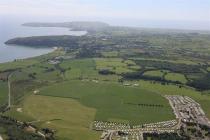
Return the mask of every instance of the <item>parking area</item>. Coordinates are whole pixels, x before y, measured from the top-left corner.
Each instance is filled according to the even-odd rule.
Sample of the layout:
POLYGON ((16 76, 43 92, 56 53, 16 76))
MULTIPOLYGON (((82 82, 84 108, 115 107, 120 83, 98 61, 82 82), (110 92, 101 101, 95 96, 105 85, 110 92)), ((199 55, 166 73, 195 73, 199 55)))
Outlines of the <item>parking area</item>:
POLYGON ((196 123, 210 126, 210 122, 206 116, 203 110, 199 104, 189 97, 185 96, 173 95, 169 95, 165 97, 169 100, 170 104, 172 107, 177 119, 179 119, 184 122, 196 123))

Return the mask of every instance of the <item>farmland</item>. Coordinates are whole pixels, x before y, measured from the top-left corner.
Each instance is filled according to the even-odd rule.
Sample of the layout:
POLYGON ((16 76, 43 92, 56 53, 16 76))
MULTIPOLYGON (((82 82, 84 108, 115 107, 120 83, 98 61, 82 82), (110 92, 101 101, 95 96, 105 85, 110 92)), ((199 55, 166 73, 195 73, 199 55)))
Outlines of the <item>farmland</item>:
POLYGON ((121 121, 126 122, 130 124, 141 124, 145 122, 161 121, 165 120, 169 120, 173 118, 170 107, 168 105, 167 100, 160 96, 154 93, 148 92, 148 91, 136 88, 129 88, 118 85, 114 83, 109 84, 105 82, 99 83, 95 83, 91 81, 87 82, 75 81, 55 85, 41 89, 39 95, 45 95, 49 96, 58 97, 70 98, 78 100, 82 105, 97 109, 95 120, 99 120, 108 121, 115 120, 119 122, 121 121), (161 108, 151 106, 154 104, 159 104, 164 106, 161 108), (148 107, 146 106, 138 106, 138 104, 152 105, 148 107), (137 104, 132 106, 128 103, 137 104), (161 117, 156 117, 156 116, 164 115, 161 117), (146 100, 150 98, 152 100, 146 100), (115 106, 115 108, 111 107, 115 106))
MULTIPOLYGON (((117 74, 125 73, 128 72, 132 72, 133 70, 128 67, 129 62, 123 61, 123 59, 115 58, 97 58, 95 59, 96 65, 96 69, 100 70, 101 69, 107 69, 112 71, 116 73, 117 74)), ((134 65, 131 60, 130 64, 131 62, 132 66, 135 66, 135 62, 134 65)))
POLYGON ((164 72, 159 70, 154 70, 152 71, 148 71, 144 73, 144 75, 158 77, 163 77, 164 76, 164 72))
MULTIPOLYGON (((33 124, 41 128, 46 127, 57 130, 55 137, 59 139, 66 139, 71 138, 80 140, 86 137, 86 139, 97 139, 100 134, 95 132, 90 129, 91 123, 95 120, 116 122, 121 123, 125 123, 133 125, 170 120, 175 117, 166 99, 160 95, 171 94, 187 95, 190 96, 200 103, 210 118, 209 104, 210 98, 208 95, 203 95, 193 89, 186 87, 179 88, 179 86, 174 84, 168 85, 163 85, 157 82, 155 83, 148 81, 141 80, 133 81, 124 81, 124 83, 128 83, 132 86, 126 86, 118 82, 121 77, 120 72, 112 75, 102 75, 97 72, 101 69, 105 69, 109 68, 116 72, 112 67, 124 68, 131 72, 138 71, 136 70, 130 70, 130 65, 138 67, 133 61, 124 61, 121 59, 99 58, 89 59, 79 59, 65 60, 60 63, 59 67, 65 70, 64 77, 56 65, 50 65, 46 62, 38 63, 29 67, 23 67, 22 71, 17 71, 12 78, 14 80, 12 94, 14 94, 13 99, 16 105, 6 114, 8 115, 24 121, 39 121, 33 124), (36 72, 33 79, 28 74, 36 72), (22 112, 17 112, 17 108, 22 108, 22 112), (34 95, 33 90, 38 90, 39 92, 34 95), (140 85, 136 87, 132 85, 137 83, 140 85), (47 71, 45 70, 53 68, 53 71, 47 71), (23 80, 30 81, 34 81, 25 83, 23 80), (78 135, 82 132, 85 135, 78 135), (23 89, 18 87, 27 87, 23 89), (40 84, 45 81, 44 85, 40 84), (45 84, 47 80, 49 84, 45 84)), ((169 71, 155 71, 148 74, 162 74, 169 71)))
MULTIPOLYGON (((197 47, 210 45, 208 34, 196 34, 186 33, 150 31, 137 29, 112 27, 105 30, 95 31, 90 31, 87 36, 78 37, 66 36, 57 36, 33 37, 10 40, 9 43, 26 43, 30 46, 36 47, 37 40, 40 46, 54 47, 55 44, 59 44, 60 48, 51 53, 41 56, 23 60, 17 60, 8 63, 0 64, 0 105, 7 103, 8 84, 7 86, 8 75, 10 75, 11 97, 12 107, 7 111, 0 114, 28 123, 32 121, 32 125, 36 126, 37 130, 43 132, 43 128, 48 128, 54 132, 54 139, 65 140, 69 139, 80 140, 86 139, 91 140, 99 139, 101 132, 97 132, 92 129, 92 122, 99 121, 133 126, 172 120, 175 119, 172 108, 164 95, 181 95, 190 97, 200 104, 209 119, 210 117, 210 112, 209 108, 210 104, 210 77, 208 60, 210 56, 197 47)), ((8 135, 6 132, 2 135, 8 135)))
POLYGON ((187 81, 184 75, 177 73, 167 73, 165 77, 167 80, 177 81, 181 81, 180 82, 185 84, 186 82, 187 84, 187 81))
POLYGON ((0 106, 6 104, 7 102, 7 95, 8 91, 7 82, 1 82, 0 80, 0 94, 1 92, 0 97, 0 106))
POLYGON ((89 140, 96 139, 100 136, 99 133, 94 132, 89 129, 91 127, 91 123, 94 119, 94 118, 96 111, 95 109, 86 107, 80 104, 79 102, 72 99, 66 98, 61 98, 45 96, 41 96, 35 95, 37 96, 31 96, 26 99, 23 104, 23 112, 24 114, 40 120, 41 121, 37 123, 42 127, 48 127, 57 130, 57 135, 58 139, 64 140, 69 138, 74 139, 85 139, 89 140), (37 104, 40 103, 42 104, 37 104), (41 116, 39 115, 42 114, 41 116))

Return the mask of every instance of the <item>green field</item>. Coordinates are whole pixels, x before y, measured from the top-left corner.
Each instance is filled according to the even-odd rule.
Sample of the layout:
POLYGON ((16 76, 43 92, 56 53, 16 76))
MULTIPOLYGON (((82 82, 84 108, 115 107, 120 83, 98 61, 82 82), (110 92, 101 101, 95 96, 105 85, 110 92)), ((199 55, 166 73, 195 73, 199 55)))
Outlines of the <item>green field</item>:
MULTIPOLYGON (((63 140, 71 138, 77 140, 84 139, 91 140, 100 138, 100 133, 97 133, 91 130, 91 123, 95 120, 127 123, 134 125, 170 120, 175 118, 172 110, 166 99, 161 95, 166 95, 173 94, 190 96, 201 104, 208 117, 210 117, 210 112, 209 108, 210 104, 210 96, 206 95, 201 95, 201 93, 196 91, 192 88, 186 87, 179 87, 173 84, 163 85, 157 82, 145 81, 141 80, 135 81, 126 81, 129 83, 138 83, 139 87, 123 86, 122 83, 117 82, 121 77, 119 74, 126 72, 135 72, 142 68, 133 61, 116 58, 88 58, 84 59, 77 59, 65 60, 60 63, 59 67, 65 70, 63 82, 62 80, 60 71, 53 65, 44 62, 38 63, 25 67, 20 71, 15 72, 12 78, 15 81, 20 81, 22 82, 13 83, 12 92, 12 101, 14 102, 15 106, 8 112, 6 114, 19 120, 26 121, 41 120, 33 124, 41 128, 48 127, 56 130, 56 138, 63 140), (117 73, 113 75, 100 75, 97 71, 101 69, 109 69, 117 73), (24 80, 31 80, 28 74, 32 74, 36 72, 34 82, 24 82, 24 80), (36 95, 31 95, 35 89, 39 89, 39 93, 36 95), (52 82, 45 85, 40 85, 42 80, 45 84, 45 81, 52 82), (22 112, 17 112, 17 108, 22 108, 22 112), (160 105, 163 107, 158 107, 154 105, 160 105), (138 104, 144 104, 144 107, 138 104), (61 81, 56 82, 59 78, 61 81), (52 71, 48 71, 51 69, 55 69, 52 71)), ((167 80, 178 81, 186 83, 184 75, 177 73, 172 73, 166 70, 151 70, 144 73, 144 75, 159 77, 163 77, 167 80)), ((7 90, 7 84, 3 83, 4 86, 0 87, 0 91, 7 90)), ((0 99, 5 100, 7 94, 4 95, 0 99)))
POLYGON ((113 71, 118 74, 126 73, 127 72, 131 72, 135 70, 135 69, 139 69, 138 65, 137 67, 136 64, 134 62, 130 61, 123 61, 123 59, 119 58, 95 58, 96 68, 97 70, 106 69, 113 71), (129 66, 127 65, 132 64, 129 66))
POLYGON ((159 95, 148 91, 136 88, 129 87, 125 87, 116 83, 111 83, 103 82, 95 83, 91 81, 90 82, 84 81, 86 82, 76 81, 72 81, 58 84, 40 89, 40 95, 59 97, 70 98, 75 99, 85 106, 97 109, 95 120, 111 121, 112 120, 126 122, 132 124, 140 124, 148 122, 153 122, 173 119, 174 116, 169 105, 167 100, 159 95), (144 104, 153 105, 151 104, 159 105, 163 105, 163 107, 144 107, 136 105, 130 105, 127 103, 140 104, 144 104))
POLYGON ((192 88, 186 87, 179 88, 178 86, 174 85, 163 85, 160 83, 154 83, 156 84, 149 82, 151 81, 145 81, 142 80, 138 81, 139 84, 142 89, 146 89, 152 92, 155 92, 162 95, 182 95, 191 97, 199 103, 200 103, 206 114, 207 114, 208 118, 210 118, 210 107, 209 109, 210 103, 210 95, 208 94, 203 94, 200 92, 196 91, 192 88))
POLYGON ((210 67, 208 67, 207 70, 210 71, 210 67))
POLYGON ((28 66, 34 64, 38 62, 37 60, 32 59, 29 59, 25 60, 19 60, 15 62, 4 63, 0 65, 0 71, 3 71, 9 69, 15 69, 28 66))
POLYGON ((7 103, 7 101, 8 89, 7 82, 4 82, 0 81, 0 106, 6 103, 7 103))
POLYGON ((105 57, 117 57, 119 53, 116 51, 109 51, 107 52, 102 52, 102 55, 105 57))
POLYGON ((168 72, 167 71, 157 70, 153 70, 151 71, 147 71, 143 74, 146 76, 148 76, 161 77, 161 78, 165 75, 163 74, 168 72))
POLYGON ((62 68, 66 69, 65 76, 67 79, 71 79, 86 78, 93 77, 97 75, 97 71, 95 69, 95 63, 93 59, 79 59, 75 60, 71 60, 62 62, 60 65, 62 68))
MULTIPOLYGON (((132 125, 139 125, 147 123, 155 123, 175 119, 175 116, 169 102, 163 95, 179 95, 188 96, 192 98, 200 104, 204 110, 208 118, 210 118, 210 52, 208 46, 210 46, 210 35, 206 33, 195 32, 191 33, 173 30, 153 30, 122 27, 105 28, 97 31, 93 30, 81 37, 73 36, 54 36, 19 38, 8 41, 18 45, 18 43, 35 47, 37 43, 49 47, 60 46, 60 48, 51 53, 37 57, 0 64, 0 105, 7 103, 7 95, 8 91, 7 76, 11 73, 11 100, 12 108, 3 114, 24 122, 30 122, 40 130, 43 128, 50 128, 56 130, 55 139, 62 140, 96 140, 100 138, 101 132, 93 131, 91 126, 94 120, 109 122, 124 123, 132 125)), ((0 134, 9 138, 10 135, 5 132, 8 123, 5 120, 5 128, 0 127, 0 134)))
POLYGON ((77 140, 83 140, 81 139, 92 140, 97 139, 100 137, 99 133, 97 134, 96 132, 89 129, 91 127, 91 123, 94 119, 94 118, 96 111, 95 109, 86 107, 82 105, 77 101, 72 99, 66 98, 49 97, 45 96, 30 96, 24 101, 23 106, 23 114, 37 119, 35 120, 39 120, 42 121, 37 123, 42 127, 48 127, 56 130, 56 137, 60 140, 70 140, 68 139, 77 140))
POLYGON ((191 97, 201 104, 206 113, 209 118, 210 116, 210 95, 201 95, 201 93, 196 91, 193 89, 184 87, 180 88, 175 85, 163 85, 159 83, 152 83, 148 81, 136 81, 133 83, 139 83, 140 87, 138 88, 126 87, 113 83, 112 84, 106 83, 100 83, 96 84, 93 82, 72 81, 59 84, 55 86, 44 87, 40 89, 40 95, 33 95, 28 97, 23 101, 22 105, 16 107, 23 107, 23 113, 17 113, 15 108, 11 114, 11 115, 21 119, 31 120, 27 118, 35 118, 33 119, 42 121, 34 124, 40 127, 48 127, 57 130, 56 136, 62 140, 71 138, 76 140, 85 139, 89 140, 98 139, 99 135, 93 131, 92 132, 89 128, 93 120, 98 119, 102 120, 104 119, 113 121, 128 122, 125 118, 130 118, 130 119, 136 115, 138 115, 138 119, 137 122, 142 123, 151 122, 151 118, 154 122, 164 120, 173 119, 174 117, 167 101, 159 95, 169 95, 173 94, 178 95, 185 95, 191 97), (145 108, 138 108, 136 111, 135 107, 130 108, 130 107, 122 105, 122 101, 118 101, 118 99, 123 99, 123 102, 127 101, 138 102, 149 104, 151 103, 160 104, 165 104, 163 110, 159 108, 155 109, 147 107, 145 108), (126 111, 126 113, 122 118, 122 111, 126 111), (124 108, 122 109, 117 109, 116 105, 124 108), (107 116, 105 115, 109 114, 106 119, 103 115, 107 116), (109 116, 113 116, 115 117, 110 119, 109 116), (121 94, 116 94, 118 90, 121 94), (103 106, 104 104, 108 104, 108 106, 103 106), (130 113, 135 114, 130 116, 130 113), (58 97, 52 97, 54 96, 60 96, 58 97), (112 97, 111 101, 109 97, 112 97), (78 135, 82 133, 84 135, 78 135), (144 90, 149 90, 149 92, 144 90), (99 99, 102 97, 104 99, 99 99), (118 111, 120 111, 118 115, 118 111), (114 112, 110 111, 113 110, 114 112))
POLYGON ((66 69, 65 73, 65 77, 67 80, 84 79, 93 79, 107 81, 117 81, 119 78, 119 76, 115 75, 107 75, 109 76, 100 75, 98 74, 98 70, 96 68, 96 63, 94 59, 77 59, 73 60, 64 61, 59 65, 64 69, 66 69))
POLYGON ((185 84, 186 82, 187 84, 187 80, 183 74, 175 73, 168 73, 165 75, 165 79, 168 80, 174 81, 178 81, 185 84))
POLYGON ((181 64, 194 65, 198 65, 198 64, 203 62, 198 61, 186 60, 182 59, 184 60, 180 59, 176 60, 165 60, 161 59, 147 58, 131 58, 129 59, 138 60, 150 60, 155 61, 159 62, 157 61, 162 62, 170 62, 176 64, 181 64))

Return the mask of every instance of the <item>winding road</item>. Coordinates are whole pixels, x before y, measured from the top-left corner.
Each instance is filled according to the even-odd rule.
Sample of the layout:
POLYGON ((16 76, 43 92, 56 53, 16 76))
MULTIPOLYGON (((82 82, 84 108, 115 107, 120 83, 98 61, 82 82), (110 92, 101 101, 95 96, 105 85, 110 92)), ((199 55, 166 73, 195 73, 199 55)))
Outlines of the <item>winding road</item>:
MULTIPOLYGON (((15 71, 11 73, 8 75, 8 107, 6 108, 10 108, 11 106, 11 84, 10 79, 15 72, 15 71)), ((37 132, 40 136, 45 137, 45 136, 42 132, 38 131, 37 132)), ((35 128, 30 125, 28 127, 34 130, 36 130, 36 128, 35 128)), ((0 140, 4 140, 3 139, 0 134, 0 140)), ((18 122, 22 124, 24 123, 20 121, 19 121, 18 122)))
MULTIPOLYGON (((8 108, 12 107, 11 106, 11 86, 10 79, 14 73, 15 72, 13 72, 9 74, 8 77, 8 108)), ((1 139, 0 138, 0 140, 1 140, 1 139)))

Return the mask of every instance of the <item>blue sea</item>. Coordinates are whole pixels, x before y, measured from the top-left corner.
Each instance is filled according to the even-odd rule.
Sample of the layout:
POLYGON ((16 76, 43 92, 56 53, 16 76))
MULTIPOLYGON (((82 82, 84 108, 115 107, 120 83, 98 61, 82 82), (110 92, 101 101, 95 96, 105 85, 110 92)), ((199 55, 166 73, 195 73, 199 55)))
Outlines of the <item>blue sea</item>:
POLYGON ((2 63, 12 61, 15 59, 22 59, 37 56, 51 52, 54 49, 50 48, 35 48, 20 46, 16 46, 6 45, 3 43, 10 39, 17 37, 39 36, 50 35, 74 35, 78 36, 83 35, 87 32, 83 31, 71 31, 70 29, 66 28, 43 27, 26 27, 21 25, 24 23, 13 21, 15 20, 2 21, 1 19, 0 26, 0 63, 2 63))

